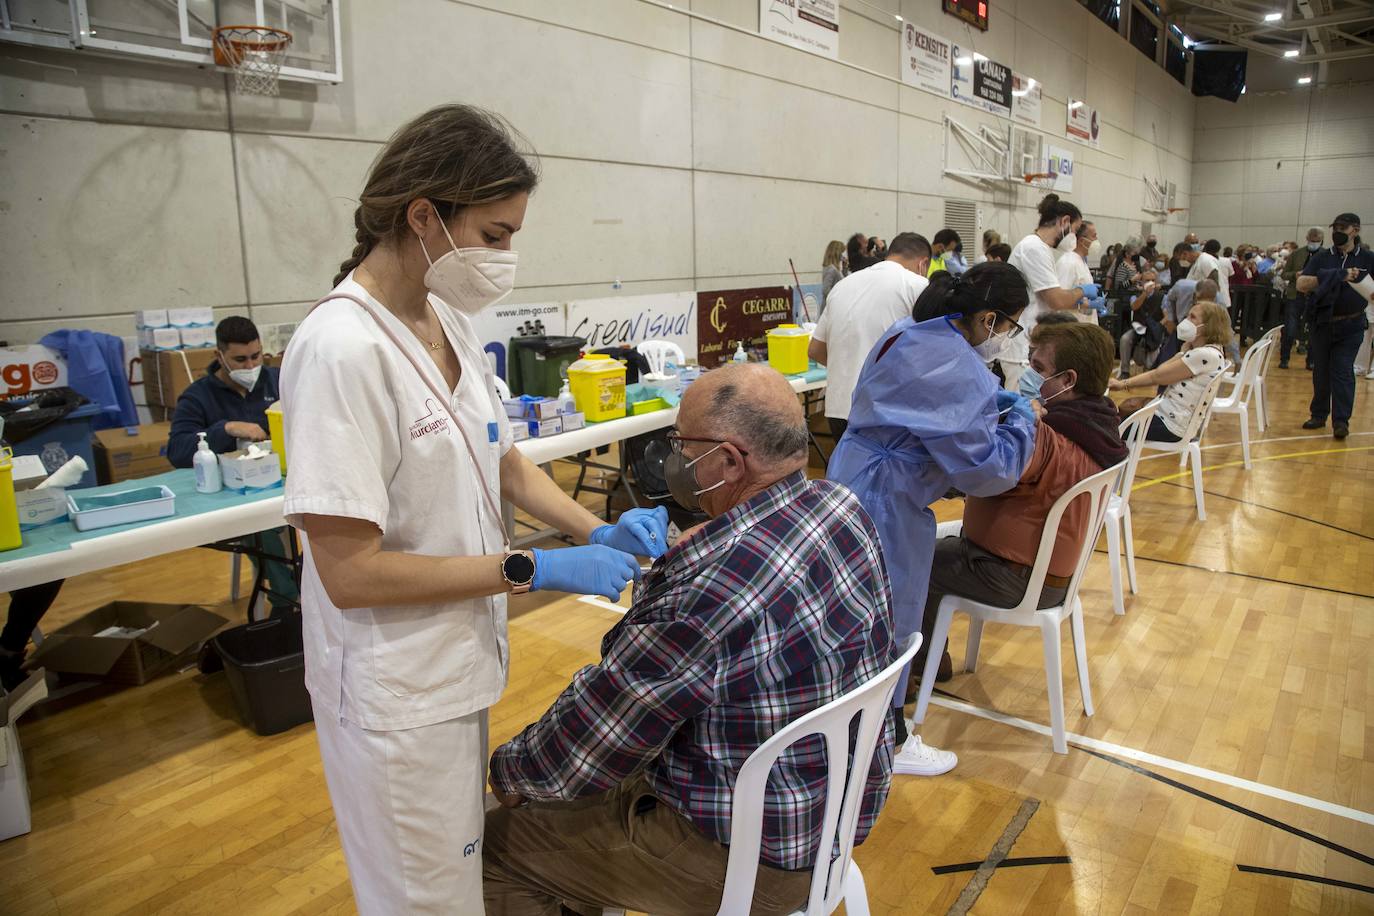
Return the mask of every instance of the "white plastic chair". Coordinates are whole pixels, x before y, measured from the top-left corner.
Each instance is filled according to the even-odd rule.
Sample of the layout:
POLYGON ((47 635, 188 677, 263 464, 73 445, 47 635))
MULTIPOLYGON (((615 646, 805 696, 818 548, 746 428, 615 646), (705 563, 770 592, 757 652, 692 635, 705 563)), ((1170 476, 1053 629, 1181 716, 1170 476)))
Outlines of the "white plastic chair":
POLYGON ((1282 325, 1268 331, 1255 343, 1260 344, 1268 343, 1268 347, 1264 353, 1254 383, 1254 399, 1256 407, 1257 426, 1261 433, 1265 432, 1268 424, 1266 379, 1273 360, 1274 353, 1280 350, 1281 344, 1282 325))
POLYGON ((497 393, 501 398, 506 400, 511 399, 512 395, 507 381, 498 375, 492 374, 492 380, 497 393))
POLYGON ((674 342, 662 340, 650 340, 636 345, 638 350, 648 363, 651 372, 658 375, 665 375, 670 356, 674 357, 674 365, 680 368, 685 364, 685 354, 681 346, 674 342))
POLYGON ((1206 517, 1202 477, 1202 462, 1200 443, 1210 419, 1212 405, 1226 373, 1224 367, 1207 386, 1197 404, 1181 439, 1177 443, 1146 439, 1143 447, 1153 451, 1178 454, 1180 468, 1187 466, 1190 460, 1198 520, 1205 521, 1206 517))
MULTIPOLYGON (((1273 342, 1267 338, 1259 340, 1247 350, 1236 373, 1224 374, 1223 382, 1233 385, 1231 394, 1225 398, 1218 396, 1211 407, 1213 412, 1239 415, 1244 466, 1248 471, 1251 467, 1250 446, 1248 422, 1249 416, 1248 404, 1257 387, 1257 380, 1273 342)), ((1261 420, 1259 431, 1263 432, 1264 427, 1261 420)), ((1260 410, 1257 404, 1256 412, 1258 417, 1260 410)))
POLYGON ((1155 398, 1119 425, 1120 435, 1129 448, 1129 454, 1116 491, 1109 498, 1104 522, 1106 533, 1115 613, 1120 616, 1125 614, 1121 574, 1123 546, 1129 587, 1133 594, 1138 592, 1133 543, 1133 533, 1129 499, 1148 428, 1160 404, 1160 398, 1155 398))
MULTIPOLYGON (((1104 522, 1109 495, 1126 466, 1124 461, 1080 481, 1058 498, 1048 513, 1024 597, 1015 608, 999 608, 953 594, 946 595, 939 604, 913 721, 917 725, 923 723, 954 613, 961 610, 970 616, 964 671, 975 672, 983 625, 987 621, 1040 629, 1042 637, 1054 752, 1067 754, 1064 714, 1061 649, 1061 626, 1064 619, 1070 618, 1079 684, 1085 713, 1090 717, 1094 712, 1091 694, 1079 587, 1104 522), (1062 518, 1069 504, 1080 497, 1089 499, 1089 523, 1084 532, 1083 543, 1062 604, 1045 608, 1037 608, 1062 518)), ((952 526, 941 526, 941 533, 955 533, 952 526)))
MULTIPOLYGON (((825 739, 825 751, 829 768, 822 827, 807 906, 792 916, 828 916, 843 902, 849 916, 869 916, 868 902, 862 873, 851 857, 869 767, 888 715, 897 681, 921 646, 921 633, 911 635, 897 658, 873 678, 843 696, 785 726, 752 753, 740 769, 734 789, 730 847, 726 875, 718 916, 736 916, 750 912, 758 867, 766 783, 771 769, 784 751, 804 739, 820 733, 825 739), (850 756, 850 728, 857 715, 857 736, 850 756), (839 855, 831 861, 828 853, 838 845, 839 855)), ((624 916, 624 909, 603 909, 603 916, 624 916)))

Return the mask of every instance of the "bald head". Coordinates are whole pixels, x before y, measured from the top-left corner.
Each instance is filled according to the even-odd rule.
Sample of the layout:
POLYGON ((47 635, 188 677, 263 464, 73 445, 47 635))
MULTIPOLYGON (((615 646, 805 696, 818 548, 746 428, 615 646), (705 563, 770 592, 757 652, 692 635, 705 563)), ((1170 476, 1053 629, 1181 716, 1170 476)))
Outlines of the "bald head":
POLYGON ((1217 282, 1210 279, 1205 279, 1198 282, 1194 291, 1194 297, 1196 301, 1216 301, 1216 297, 1219 292, 1219 286, 1217 282))

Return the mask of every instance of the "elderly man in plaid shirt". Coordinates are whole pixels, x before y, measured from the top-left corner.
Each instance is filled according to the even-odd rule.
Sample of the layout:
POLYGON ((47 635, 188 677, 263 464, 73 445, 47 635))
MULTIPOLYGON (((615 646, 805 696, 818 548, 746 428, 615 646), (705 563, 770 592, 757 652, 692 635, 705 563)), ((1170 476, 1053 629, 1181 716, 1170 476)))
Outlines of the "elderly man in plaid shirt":
MULTIPOLYGON (((855 497, 841 485, 805 477, 808 444, 803 413, 786 379, 766 366, 745 364, 714 369, 692 385, 683 399, 667 471, 675 497, 699 504, 711 519, 660 557, 638 588, 631 610, 603 638, 601 663, 581 669, 543 717, 492 755, 490 784, 502 806, 489 812, 484 840, 484 894, 489 914, 559 914, 563 907, 598 915, 604 905, 663 914, 716 913, 727 863, 734 778, 749 755, 782 727, 873 678, 891 660, 890 589, 875 527, 855 497)), ((822 739, 814 735, 782 755, 768 784, 754 913, 791 913, 806 899, 824 806, 826 768, 822 739)), ((891 777, 893 730, 889 720, 868 773, 856 842, 863 842, 884 803, 891 777)))

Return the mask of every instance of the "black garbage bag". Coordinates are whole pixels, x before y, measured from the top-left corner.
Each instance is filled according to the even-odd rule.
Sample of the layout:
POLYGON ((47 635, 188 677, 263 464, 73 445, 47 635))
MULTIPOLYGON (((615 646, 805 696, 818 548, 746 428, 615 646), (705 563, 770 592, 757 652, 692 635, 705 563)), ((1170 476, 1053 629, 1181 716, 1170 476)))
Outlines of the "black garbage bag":
POLYGON ((17 444, 31 438, 48 426, 61 420, 77 409, 89 403, 88 399, 71 387, 60 387, 40 391, 25 395, 0 399, 0 417, 4 418, 4 440, 12 444, 17 444))

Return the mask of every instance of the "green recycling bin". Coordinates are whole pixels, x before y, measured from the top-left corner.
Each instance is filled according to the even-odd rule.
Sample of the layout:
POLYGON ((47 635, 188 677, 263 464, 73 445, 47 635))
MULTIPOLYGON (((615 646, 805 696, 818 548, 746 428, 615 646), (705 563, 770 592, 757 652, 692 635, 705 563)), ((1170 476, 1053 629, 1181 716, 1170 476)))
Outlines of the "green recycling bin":
POLYGON ((527 395, 549 397, 557 396, 569 365, 579 359, 586 342, 582 338, 565 336, 512 337, 508 350, 507 382, 514 396, 527 395))

